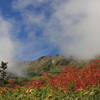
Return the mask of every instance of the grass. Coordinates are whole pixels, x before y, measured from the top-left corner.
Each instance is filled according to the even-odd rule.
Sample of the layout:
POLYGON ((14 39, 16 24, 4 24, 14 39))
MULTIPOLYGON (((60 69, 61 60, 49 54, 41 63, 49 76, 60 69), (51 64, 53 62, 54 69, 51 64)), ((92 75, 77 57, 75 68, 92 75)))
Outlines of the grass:
POLYGON ((31 78, 22 78, 10 79, 8 80, 9 84, 4 85, 6 86, 1 86, 0 89, 0 100, 12 100, 13 97, 14 99, 15 100, 100 100, 100 60, 96 59, 98 60, 92 60, 92 62, 88 64, 87 68, 86 66, 81 69, 76 68, 78 67, 72 66, 70 67, 66 66, 62 68, 58 69, 60 70, 56 69, 56 68, 53 70, 54 72, 49 72, 43 73, 43 75, 39 77, 38 76, 31 78), (60 73, 56 74, 54 74, 54 73, 57 70, 60 73))

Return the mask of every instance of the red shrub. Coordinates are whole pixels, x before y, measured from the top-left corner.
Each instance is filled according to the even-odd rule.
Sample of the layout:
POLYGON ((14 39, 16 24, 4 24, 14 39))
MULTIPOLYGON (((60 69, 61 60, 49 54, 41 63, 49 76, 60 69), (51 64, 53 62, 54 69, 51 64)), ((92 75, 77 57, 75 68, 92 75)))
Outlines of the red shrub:
MULTIPOLYGON (((99 69, 100 64, 100 60, 90 60, 93 61, 89 64, 90 65, 86 67, 80 70, 79 70, 74 66, 70 67, 70 68, 67 66, 66 66, 63 68, 59 70, 63 71, 58 75, 54 76, 56 77, 52 79, 52 78, 48 81, 50 85, 54 88, 58 87, 62 87, 68 90, 69 86, 68 87, 68 83, 73 82, 75 86, 75 90, 84 89, 88 86, 93 85, 99 85, 100 83, 100 67, 99 69)), ((49 74, 48 72, 47 77, 53 77, 49 75, 49 74)))

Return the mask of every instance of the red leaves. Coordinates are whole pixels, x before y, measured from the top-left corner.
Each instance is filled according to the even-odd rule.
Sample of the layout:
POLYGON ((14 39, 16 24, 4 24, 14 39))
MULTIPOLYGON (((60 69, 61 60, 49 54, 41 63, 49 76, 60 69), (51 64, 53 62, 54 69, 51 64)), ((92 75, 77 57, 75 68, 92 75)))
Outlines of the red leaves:
POLYGON ((47 79, 51 77, 50 73, 47 72, 42 74, 42 79, 47 79))
MULTIPOLYGON (((62 72, 58 74, 60 75, 52 75, 48 72, 43 74, 42 76, 42 80, 35 80, 31 82, 23 82, 23 86, 26 87, 39 87, 39 88, 44 86, 50 84, 53 89, 62 88, 62 90, 58 92, 68 92, 69 90, 69 83, 71 83, 72 82, 74 86, 74 90, 77 91, 84 89, 88 86, 95 85, 99 85, 100 83, 100 60, 91 60, 91 63, 86 67, 84 67, 81 69, 80 70, 78 69, 74 66, 70 67, 66 66, 63 66, 65 67, 60 69, 61 71, 62 72)), ((9 84, 13 87, 10 88, 14 89, 19 88, 21 87, 18 85, 13 84, 13 81, 11 80, 9 80, 9 84)))
POLYGON ((100 77, 100 73, 96 72, 94 73, 94 77, 100 77))
POLYGON ((32 82, 28 82, 27 86, 26 84, 25 87, 43 87, 42 82, 41 80, 35 80, 32 82))
POLYGON ((19 85, 15 85, 13 82, 13 80, 9 80, 8 82, 10 86, 9 88, 12 89, 17 89, 21 87, 19 85))
POLYGON ((79 70, 74 66, 73 66, 69 68, 70 67, 66 66, 65 67, 60 69, 62 72, 58 75, 56 75, 56 77, 50 80, 49 79, 49 83, 50 83, 52 87, 62 87, 66 89, 67 91, 68 87, 68 83, 70 82, 74 82, 75 88, 75 90, 84 89, 88 86, 92 85, 96 85, 100 84, 100 68, 97 66, 100 66, 100 60, 92 60, 92 63, 88 64, 90 65, 86 67, 80 70, 79 70))

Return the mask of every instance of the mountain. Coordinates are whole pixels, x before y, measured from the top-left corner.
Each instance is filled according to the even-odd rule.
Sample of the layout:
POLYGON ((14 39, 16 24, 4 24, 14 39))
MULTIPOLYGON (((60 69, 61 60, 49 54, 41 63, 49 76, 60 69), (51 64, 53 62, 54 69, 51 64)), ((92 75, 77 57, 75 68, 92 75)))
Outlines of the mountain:
POLYGON ((68 57, 61 55, 58 54, 54 56, 43 56, 38 59, 37 60, 28 62, 29 61, 21 62, 17 62, 15 65, 17 69, 18 70, 14 72, 14 71, 9 74, 11 76, 9 77, 14 76, 21 76, 22 73, 22 75, 26 74, 25 75, 30 77, 39 76, 40 76, 45 72, 49 71, 54 74, 54 73, 57 74, 60 72, 59 68, 61 68, 65 66, 66 65, 70 66, 75 65, 76 65, 80 68, 85 64, 87 63, 80 61, 82 62, 76 61, 73 57, 69 56, 71 57, 68 57))
POLYGON ((27 62, 29 67, 28 67, 27 71, 29 76, 41 76, 42 74, 43 73, 49 71, 52 73, 59 73, 59 68, 61 68, 65 66, 66 65, 70 66, 75 65, 79 66, 77 67, 80 68, 84 65, 86 65, 86 63, 82 61, 77 61, 72 57, 71 56, 69 57, 63 56, 58 54, 54 56, 43 56, 41 57, 37 60, 29 62, 27 62))
POLYGON ((34 75, 41 75, 43 73, 54 69, 55 70, 62 66, 69 64, 69 63, 71 60, 71 58, 68 58, 64 56, 60 55, 56 55, 54 56, 44 56, 39 58, 38 60, 34 61, 28 62, 29 67, 28 70, 29 75, 33 76, 34 75))

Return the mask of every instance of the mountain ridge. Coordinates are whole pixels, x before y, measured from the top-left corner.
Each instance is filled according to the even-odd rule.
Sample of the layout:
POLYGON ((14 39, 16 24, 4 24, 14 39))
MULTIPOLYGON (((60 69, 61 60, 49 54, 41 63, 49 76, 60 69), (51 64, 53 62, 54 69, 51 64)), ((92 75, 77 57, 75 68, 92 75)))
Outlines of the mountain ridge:
MULTIPOLYGON (((32 77, 36 76, 40 76, 44 73, 48 71, 50 71, 52 73, 59 73, 59 68, 61 68, 65 66, 66 65, 70 66, 73 65, 78 65, 80 67, 84 64, 86 63, 82 62, 79 62, 75 60, 72 56, 69 57, 57 54, 58 55, 52 56, 43 56, 39 58, 37 60, 31 61, 27 61, 15 63, 17 64, 14 66, 18 66, 15 68, 22 70, 21 72, 27 76, 32 77)), ((11 74, 10 76, 17 76, 15 75, 14 74, 16 73, 14 72, 13 71, 13 75, 11 74)))

